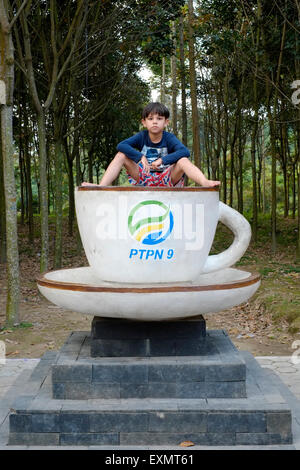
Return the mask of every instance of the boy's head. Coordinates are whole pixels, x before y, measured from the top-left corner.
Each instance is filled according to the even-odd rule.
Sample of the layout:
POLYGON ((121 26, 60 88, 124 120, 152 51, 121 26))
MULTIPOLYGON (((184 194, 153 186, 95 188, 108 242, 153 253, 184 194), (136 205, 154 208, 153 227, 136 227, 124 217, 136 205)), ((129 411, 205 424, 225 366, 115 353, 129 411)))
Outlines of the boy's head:
POLYGON ((168 119, 170 114, 168 108, 164 105, 158 102, 152 102, 147 105, 144 109, 142 113, 142 119, 145 120, 148 116, 152 114, 152 115, 156 114, 160 116, 165 117, 166 121, 168 119))
POLYGON ((142 124, 148 131, 151 139, 160 139, 165 128, 168 124, 169 111, 166 106, 157 102, 149 103, 144 109, 142 113, 142 124))

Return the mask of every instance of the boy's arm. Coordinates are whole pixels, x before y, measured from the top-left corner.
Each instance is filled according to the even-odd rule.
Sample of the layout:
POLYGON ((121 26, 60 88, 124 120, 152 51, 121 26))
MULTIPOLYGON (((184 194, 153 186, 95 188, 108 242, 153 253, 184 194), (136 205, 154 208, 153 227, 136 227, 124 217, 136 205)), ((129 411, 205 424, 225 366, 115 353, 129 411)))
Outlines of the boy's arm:
POLYGON ((190 152, 186 146, 179 141, 174 134, 168 134, 167 138, 167 142, 168 154, 164 156, 161 158, 164 165, 170 165, 177 162, 180 158, 186 157, 189 158, 190 156, 190 152))
POLYGON ((131 137, 120 142, 117 146, 117 150, 123 153, 129 158, 138 163, 143 155, 138 149, 142 149, 143 144, 143 140, 140 132, 131 137))

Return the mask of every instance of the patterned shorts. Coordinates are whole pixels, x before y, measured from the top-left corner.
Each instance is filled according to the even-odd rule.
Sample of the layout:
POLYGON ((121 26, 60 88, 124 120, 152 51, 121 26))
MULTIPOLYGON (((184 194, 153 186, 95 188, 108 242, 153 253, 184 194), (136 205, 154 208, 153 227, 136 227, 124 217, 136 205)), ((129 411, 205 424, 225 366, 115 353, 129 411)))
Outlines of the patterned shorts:
POLYGON ((127 173, 129 182, 133 185, 144 186, 149 186, 172 187, 184 187, 184 175, 180 178, 178 182, 174 185, 171 180, 171 172, 173 165, 167 167, 164 171, 160 172, 151 172, 148 176, 143 169, 142 163, 138 163, 139 173, 139 180, 138 182, 134 179, 127 173))

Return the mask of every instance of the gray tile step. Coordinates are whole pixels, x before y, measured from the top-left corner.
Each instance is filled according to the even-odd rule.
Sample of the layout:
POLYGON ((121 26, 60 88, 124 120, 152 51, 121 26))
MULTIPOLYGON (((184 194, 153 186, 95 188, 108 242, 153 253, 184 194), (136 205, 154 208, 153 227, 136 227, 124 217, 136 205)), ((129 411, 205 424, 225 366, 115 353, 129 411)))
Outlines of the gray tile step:
MULTIPOLYGON (((202 354, 195 356, 180 356, 132 357, 91 357, 90 348, 91 335, 87 332, 80 332, 72 333, 61 350, 52 369, 52 389, 53 397, 57 399, 122 398, 227 398, 238 398, 247 396, 245 383, 246 375, 245 363, 228 336, 223 330, 212 330, 207 332, 206 338, 201 342, 202 354)), ((185 347, 187 350, 191 341, 184 339, 185 347)), ((147 328, 143 324, 138 328, 147 328)), ((166 341, 160 340, 161 344, 166 341)))
MULTIPOLYGON (((286 446, 292 445, 291 409, 276 386, 251 355, 244 352, 241 356, 246 364, 246 373, 247 398, 227 399, 223 398, 187 399, 103 399, 73 400, 51 399, 51 381, 40 361, 40 389, 36 391, 36 382, 32 382, 32 396, 28 388, 26 396, 20 397, 13 404, 10 419, 9 445, 52 446, 149 446, 154 445, 175 446, 184 441, 190 440, 197 446, 286 446)), ((37 379, 39 374, 35 370, 32 375, 37 379)))

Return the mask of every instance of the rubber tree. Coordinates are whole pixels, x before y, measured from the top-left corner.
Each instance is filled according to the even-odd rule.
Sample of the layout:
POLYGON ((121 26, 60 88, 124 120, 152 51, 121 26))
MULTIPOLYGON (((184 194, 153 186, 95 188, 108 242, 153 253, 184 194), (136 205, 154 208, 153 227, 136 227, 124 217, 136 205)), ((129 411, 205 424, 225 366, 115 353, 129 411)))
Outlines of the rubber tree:
POLYGON ((177 87, 178 89, 177 82, 177 60, 176 51, 177 47, 176 32, 176 25, 174 20, 172 23, 172 33, 173 37, 174 51, 171 57, 171 67, 172 89, 172 127, 173 133, 177 136, 178 132, 177 123, 177 87))
POLYGON ((182 141, 184 145, 188 146, 187 131, 187 115, 186 92, 186 71, 185 62, 184 39, 184 24, 183 17, 181 14, 179 21, 179 40, 180 66, 179 70, 180 74, 181 92, 181 108, 182 130, 182 141))
POLYGON ((13 102, 14 80, 14 50, 12 34, 13 25, 17 17, 25 6, 26 0, 21 4, 19 10, 14 17, 10 18, 11 6, 9 2, 5 0, 0 0, 0 75, 1 97, 0 105, 1 113, 1 143, 3 170, 4 191, 5 205, 7 274, 6 326, 11 326, 19 323, 19 302, 20 292, 18 238, 17 223, 16 186, 14 172, 14 155, 13 132, 13 102))
POLYGON ((193 23, 194 21, 194 15, 193 0, 188 0, 188 33, 189 55, 190 82, 191 101, 192 109, 192 117, 193 139, 193 144, 194 162, 196 166, 200 167, 201 163, 200 148, 200 139, 199 118, 198 114, 197 91, 197 81, 195 63, 194 33, 193 23))
MULTIPOLYGON (((0 263, 6 263, 6 224, 5 215, 6 213, 5 206, 4 183, 3 174, 2 147, 1 137, 0 140, 0 263)), ((1 118, 0 121, 1 123, 1 118)))
MULTIPOLYGON (((300 147, 300 108, 298 104, 296 126, 296 142, 297 156, 297 160, 295 160, 295 166, 297 169, 297 182, 295 180, 295 187, 297 183, 298 200, 298 208, 297 206, 298 214, 298 235, 296 249, 296 258, 299 262, 300 258, 300 159, 299 155, 300 147)), ((296 77, 300 77, 300 62, 299 55, 300 51, 299 36, 298 32, 296 30, 295 39, 297 57, 295 61, 295 67, 296 77)), ((298 22, 300 21, 300 4, 299 0, 295 0, 297 10, 297 14, 298 22)))

